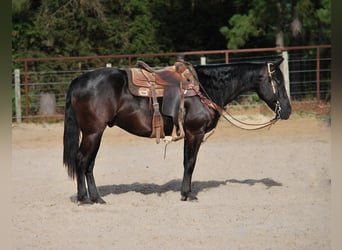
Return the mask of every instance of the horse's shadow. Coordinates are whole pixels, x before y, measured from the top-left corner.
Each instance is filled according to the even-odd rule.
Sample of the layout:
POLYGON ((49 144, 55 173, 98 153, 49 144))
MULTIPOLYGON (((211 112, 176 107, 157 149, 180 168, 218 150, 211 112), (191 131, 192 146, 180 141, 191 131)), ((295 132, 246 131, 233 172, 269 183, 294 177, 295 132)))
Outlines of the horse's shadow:
MULTIPOLYGON (((131 184, 119 184, 99 186, 99 191, 102 196, 113 194, 117 195, 129 192, 137 192, 146 195, 151 194, 155 194, 160 195, 167 192, 180 192, 181 183, 181 179, 174 179, 164 184, 160 185, 152 183, 140 183, 136 182, 131 184)), ((202 191, 208 189, 216 188, 222 185, 227 185, 227 183, 243 184, 247 184, 250 186, 260 183, 266 186, 266 188, 270 188, 276 186, 282 186, 282 183, 273 180, 269 178, 258 179, 260 180, 252 179, 239 180, 235 179, 230 179, 223 181, 217 181, 213 180, 207 181, 194 181, 192 185, 192 189, 191 196, 195 197, 202 191)))
MULTIPOLYGON (((98 189, 101 196, 105 196, 111 194, 119 195, 130 192, 135 192, 140 193, 146 195, 152 194, 156 194, 159 196, 164 193, 171 192, 180 192, 181 183, 181 179, 174 179, 164 184, 160 185, 152 183, 140 183, 136 182, 131 184, 118 184, 99 186, 98 189)), ((282 186, 282 183, 276 181, 270 178, 264 178, 259 180, 255 179, 246 179, 244 180, 230 179, 222 181, 217 181, 213 180, 207 181, 196 181, 192 182, 192 187, 191 196, 188 198, 191 200, 197 200, 198 193, 206 189, 216 188, 222 185, 227 185, 227 183, 238 184, 246 184, 250 186, 257 184, 263 184, 268 189, 275 186, 282 186)), ((77 198, 76 194, 72 196, 69 198, 76 203, 77 198)))

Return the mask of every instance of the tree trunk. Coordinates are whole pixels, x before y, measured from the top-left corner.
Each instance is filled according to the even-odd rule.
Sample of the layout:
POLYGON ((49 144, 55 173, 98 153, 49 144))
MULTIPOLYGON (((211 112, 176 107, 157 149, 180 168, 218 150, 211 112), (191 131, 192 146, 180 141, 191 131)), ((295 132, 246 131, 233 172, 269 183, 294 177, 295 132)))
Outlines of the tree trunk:
POLYGON ((276 35, 276 47, 284 47, 284 35, 283 31, 278 31, 278 33, 276 35))

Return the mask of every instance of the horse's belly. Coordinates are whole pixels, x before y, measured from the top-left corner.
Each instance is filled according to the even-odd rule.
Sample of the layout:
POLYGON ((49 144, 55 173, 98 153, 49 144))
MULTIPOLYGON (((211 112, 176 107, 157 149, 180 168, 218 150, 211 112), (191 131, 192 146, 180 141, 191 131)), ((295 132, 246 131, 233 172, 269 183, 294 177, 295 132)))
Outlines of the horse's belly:
MULTIPOLYGON (((132 134, 143 137, 150 137, 152 133, 152 122, 153 114, 149 112, 148 113, 141 110, 136 110, 138 111, 132 112, 129 114, 122 115, 118 114, 115 119, 113 123, 108 126, 117 126, 132 134)), ((172 126, 171 119, 169 118, 163 117, 163 121, 164 131, 165 135, 171 135, 172 131, 172 126)))

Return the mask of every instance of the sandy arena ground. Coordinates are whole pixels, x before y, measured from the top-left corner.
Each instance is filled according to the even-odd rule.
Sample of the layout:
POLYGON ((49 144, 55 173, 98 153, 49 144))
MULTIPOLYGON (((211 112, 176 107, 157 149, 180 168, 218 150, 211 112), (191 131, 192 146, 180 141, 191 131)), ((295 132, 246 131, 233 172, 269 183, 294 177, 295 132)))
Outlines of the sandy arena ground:
POLYGON ((62 163, 62 146, 63 124, 14 124, 12 130, 12 168, 13 246, 17 249, 128 249, 257 249, 286 249, 315 250, 330 249, 330 224, 331 220, 330 205, 330 162, 330 128, 324 123, 312 116, 302 117, 294 115, 287 121, 280 121, 269 130, 249 131, 240 130, 221 120, 215 133, 202 145, 193 177, 193 191, 199 200, 184 202, 180 201, 180 184, 183 171, 182 141, 168 145, 164 161, 164 143, 156 144, 153 139, 135 137, 118 128, 106 129, 95 166, 95 176, 100 192, 108 204, 100 205, 79 206, 75 203, 76 187, 75 182, 68 178, 62 163))

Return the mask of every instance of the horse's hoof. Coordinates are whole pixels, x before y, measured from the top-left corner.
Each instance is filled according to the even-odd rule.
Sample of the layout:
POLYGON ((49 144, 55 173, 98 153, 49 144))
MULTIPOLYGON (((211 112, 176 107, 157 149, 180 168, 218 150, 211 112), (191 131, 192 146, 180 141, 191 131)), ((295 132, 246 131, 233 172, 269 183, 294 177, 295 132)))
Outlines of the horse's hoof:
POLYGON ((196 201, 199 199, 195 196, 189 195, 188 199, 189 197, 189 201, 196 201))
POLYGON ((188 201, 186 200, 193 201, 197 201, 198 199, 196 196, 192 195, 191 196, 191 192, 189 195, 181 195, 181 201, 188 201))
POLYGON ((187 201, 188 196, 182 195, 181 197, 181 201, 187 201))
POLYGON ((94 199, 94 203, 102 204, 106 204, 105 200, 104 200, 100 197, 98 197, 95 201, 94 199))
POLYGON ((88 198, 84 198, 86 199, 78 200, 77 204, 80 206, 81 205, 90 205, 94 203, 88 198))

